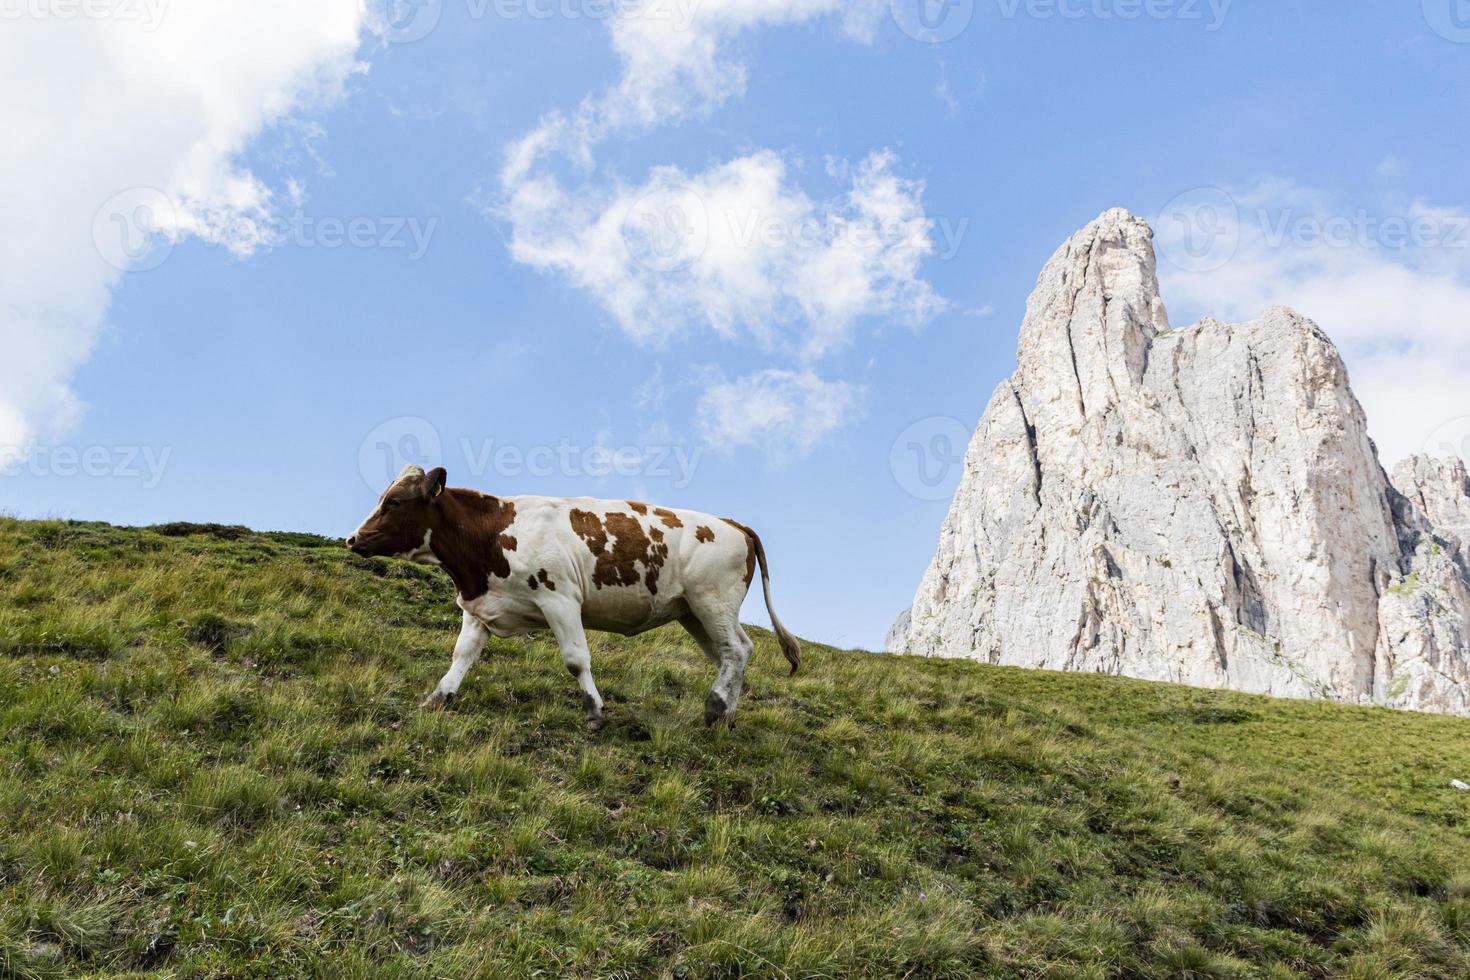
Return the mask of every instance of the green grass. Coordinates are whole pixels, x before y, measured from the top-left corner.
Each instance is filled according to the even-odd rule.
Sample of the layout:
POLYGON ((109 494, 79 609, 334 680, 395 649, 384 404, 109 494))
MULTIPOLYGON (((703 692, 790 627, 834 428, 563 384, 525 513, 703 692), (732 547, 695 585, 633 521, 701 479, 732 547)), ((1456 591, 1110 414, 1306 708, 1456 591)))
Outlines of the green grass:
POLYGON ((600 736, 584 733, 578 695, 547 638, 494 642, 452 712, 421 713, 413 706, 446 667, 458 620, 448 583, 436 570, 356 558, 320 538, 177 526, 148 530, 0 519, 0 975, 345 976, 661 976, 1432 977, 1470 973, 1470 795, 1448 789, 1450 777, 1470 777, 1470 724, 1462 720, 1141 683, 836 651, 808 643, 803 674, 790 681, 770 635, 760 633, 736 730, 705 730, 700 720, 711 669, 677 629, 629 640, 595 635, 593 656, 610 723, 600 736))

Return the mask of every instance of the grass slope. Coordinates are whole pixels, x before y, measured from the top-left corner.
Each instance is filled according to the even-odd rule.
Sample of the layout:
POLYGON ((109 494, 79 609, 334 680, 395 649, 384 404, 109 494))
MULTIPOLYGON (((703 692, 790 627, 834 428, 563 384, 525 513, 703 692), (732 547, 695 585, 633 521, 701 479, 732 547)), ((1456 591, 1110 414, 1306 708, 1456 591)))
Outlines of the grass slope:
POLYGON ((807 646, 804 674, 790 681, 770 635, 760 634, 737 730, 707 732, 699 721, 710 669, 677 629, 628 640, 596 635, 592 649, 611 724, 599 737, 584 733, 577 694, 548 640, 495 641, 450 713, 420 713, 413 705, 446 667, 457 621, 449 584, 433 569, 358 559, 320 538, 181 526, 129 531, 101 525, 0 520, 0 974, 31 976, 157 972, 177 976, 1241 976, 1465 976, 1470 970, 1470 797, 1445 788, 1451 776, 1470 776, 1466 721, 1117 680, 875 656, 807 646))

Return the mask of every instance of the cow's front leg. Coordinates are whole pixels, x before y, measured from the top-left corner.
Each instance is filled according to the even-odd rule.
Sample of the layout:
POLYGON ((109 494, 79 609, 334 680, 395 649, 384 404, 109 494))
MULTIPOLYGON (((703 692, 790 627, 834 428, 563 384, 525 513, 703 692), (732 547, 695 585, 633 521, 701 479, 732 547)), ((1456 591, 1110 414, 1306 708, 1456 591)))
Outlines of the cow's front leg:
POLYGON ((542 614, 555 635, 565 667, 577 681, 582 692, 582 699, 588 729, 595 732, 604 728, 603 702, 592 677, 590 654, 581 618, 581 605, 574 600, 551 599, 541 605, 542 614))
POLYGON ((457 694, 461 683, 465 675, 478 659, 487 643, 490 635, 486 627, 466 611, 463 615, 461 630, 455 645, 451 667, 440 680, 432 693, 420 703, 420 707, 427 709, 449 706, 457 694))

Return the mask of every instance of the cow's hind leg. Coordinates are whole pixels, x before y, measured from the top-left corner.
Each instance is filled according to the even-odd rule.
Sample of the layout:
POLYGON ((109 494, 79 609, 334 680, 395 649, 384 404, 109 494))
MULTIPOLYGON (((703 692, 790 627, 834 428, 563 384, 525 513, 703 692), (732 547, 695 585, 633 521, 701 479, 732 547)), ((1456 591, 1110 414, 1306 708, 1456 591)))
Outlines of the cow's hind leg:
POLYGON ((462 627, 455 645, 451 667, 440 680, 432 693, 420 703, 420 708, 435 708, 447 706, 456 696, 464 676, 478 659, 489 640, 489 632, 485 626, 467 612, 462 617, 462 627))
POLYGON ((577 681, 581 690, 587 726, 592 731, 599 731, 604 727, 603 702, 592 677, 590 654, 582 622, 580 605, 572 601, 548 601, 541 606, 542 613, 556 638, 565 667, 577 681))
POLYGON ((717 667, 714 683, 706 699, 704 717, 707 727, 722 721, 733 727, 734 717, 743 689, 743 675, 754 645, 738 622, 739 605, 713 604, 694 610, 683 623, 717 667), (696 620, 692 625, 688 618, 696 620))
POLYGON ((691 613, 683 617, 679 621, 689 633, 712 663, 718 665, 720 661, 720 648, 714 641, 699 619, 691 613))

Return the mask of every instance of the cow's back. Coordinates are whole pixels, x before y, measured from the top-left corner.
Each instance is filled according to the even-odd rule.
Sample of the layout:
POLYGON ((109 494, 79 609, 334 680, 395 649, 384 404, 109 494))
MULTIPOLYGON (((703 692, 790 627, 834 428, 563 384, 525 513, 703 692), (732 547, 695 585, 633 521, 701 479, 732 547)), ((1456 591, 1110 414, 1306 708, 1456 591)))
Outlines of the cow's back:
POLYGON ((640 632, 689 615, 691 599, 697 604, 718 599, 739 603, 756 567, 751 535, 737 523, 700 512, 633 501, 584 498, 527 497, 507 498, 516 505, 516 518, 506 533, 515 539, 515 549, 506 552, 512 561, 514 581, 533 593, 545 590, 581 602, 585 626, 625 633, 640 632))

